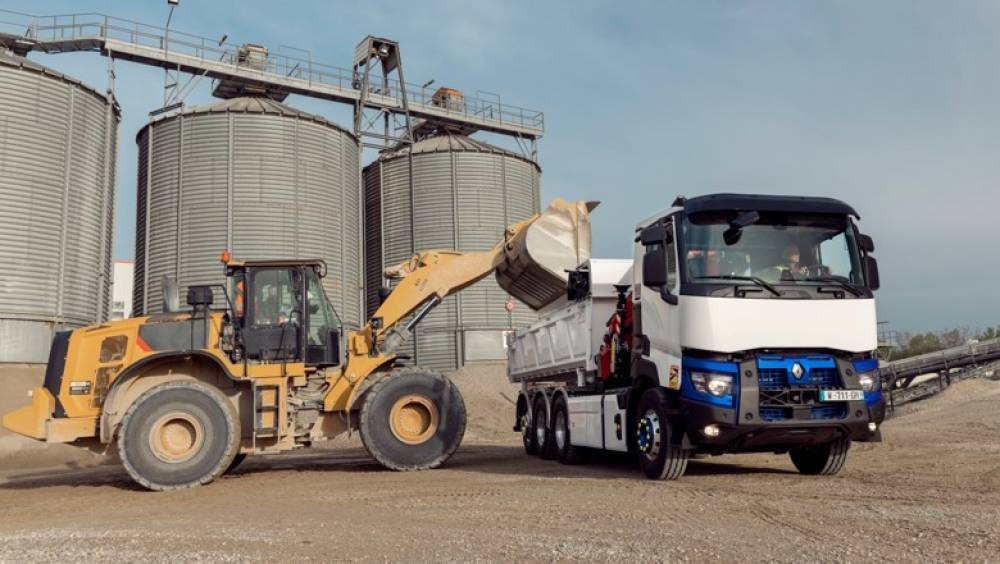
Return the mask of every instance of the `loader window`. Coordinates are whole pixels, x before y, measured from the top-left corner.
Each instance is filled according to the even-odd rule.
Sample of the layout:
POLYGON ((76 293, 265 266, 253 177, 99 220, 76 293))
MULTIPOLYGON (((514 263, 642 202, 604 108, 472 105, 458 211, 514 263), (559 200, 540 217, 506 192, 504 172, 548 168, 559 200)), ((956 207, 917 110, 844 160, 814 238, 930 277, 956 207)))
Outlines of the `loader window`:
POLYGON ((296 309, 296 289, 293 284, 291 271, 287 269, 260 269, 253 272, 253 287, 252 308, 253 318, 250 323, 255 326, 268 325, 275 326, 284 324, 291 320, 296 309))
POLYGON ((324 292, 319 278, 313 269, 306 269, 307 284, 308 322, 308 344, 312 346, 325 346, 327 335, 330 330, 339 329, 340 321, 324 292))

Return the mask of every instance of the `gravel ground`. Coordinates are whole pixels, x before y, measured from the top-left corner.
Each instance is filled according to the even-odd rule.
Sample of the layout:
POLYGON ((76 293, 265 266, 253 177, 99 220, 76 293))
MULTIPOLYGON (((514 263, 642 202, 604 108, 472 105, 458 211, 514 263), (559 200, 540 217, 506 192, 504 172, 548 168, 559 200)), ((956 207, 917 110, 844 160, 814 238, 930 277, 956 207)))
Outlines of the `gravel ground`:
POLYGON ((796 474, 787 457, 766 455, 729 456, 693 461, 686 476, 677 482, 649 482, 623 457, 609 457, 581 466, 566 466, 525 456, 507 421, 493 412, 510 404, 495 390, 465 388, 474 434, 442 470, 401 474, 380 469, 352 441, 339 448, 249 459, 236 473, 200 489, 157 494, 136 490, 118 467, 0 471, 0 561, 62 561, 435 560, 617 560, 928 561, 1000 561, 1000 383, 973 379, 957 385, 886 423, 884 444, 855 445, 845 470, 837 477, 806 477, 796 474))

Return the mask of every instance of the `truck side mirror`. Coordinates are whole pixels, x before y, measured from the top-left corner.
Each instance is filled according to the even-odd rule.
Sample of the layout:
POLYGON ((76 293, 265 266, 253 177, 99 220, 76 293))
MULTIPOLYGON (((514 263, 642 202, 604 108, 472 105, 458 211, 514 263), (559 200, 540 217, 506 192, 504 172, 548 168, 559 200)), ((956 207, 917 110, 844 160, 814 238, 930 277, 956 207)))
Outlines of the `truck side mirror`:
POLYGON ((642 272, 644 285, 653 288, 663 288, 667 283, 667 266, 666 247, 662 247, 647 251, 643 256, 642 272))
POLYGON ((879 273, 876 258, 870 256, 864 256, 864 264, 865 276, 868 288, 873 291, 879 290, 880 285, 879 273))
POLYGON ((645 246, 658 245, 668 245, 672 240, 672 233, 662 224, 658 223, 643 229, 640 233, 640 241, 645 246))
POLYGON ((870 236, 863 234, 858 234, 858 243, 861 250, 865 253, 871 253, 875 251, 875 246, 873 240, 870 236))

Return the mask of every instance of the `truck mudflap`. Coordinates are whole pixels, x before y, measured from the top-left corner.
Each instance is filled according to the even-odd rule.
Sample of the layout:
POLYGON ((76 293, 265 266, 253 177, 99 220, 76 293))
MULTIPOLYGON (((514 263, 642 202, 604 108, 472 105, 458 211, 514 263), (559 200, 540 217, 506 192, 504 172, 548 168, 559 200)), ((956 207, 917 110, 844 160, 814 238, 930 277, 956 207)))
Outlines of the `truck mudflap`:
POLYGON ((57 407, 57 403, 55 398, 46 387, 36 387, 31 391, 32 399, 30 404, 8 413, 2 419, 3 427, 11 431, 30 438, 43 441, 64 443, 95 436, 97 422, 95 417, 82 417, 78 418, 54 417, 57 407))

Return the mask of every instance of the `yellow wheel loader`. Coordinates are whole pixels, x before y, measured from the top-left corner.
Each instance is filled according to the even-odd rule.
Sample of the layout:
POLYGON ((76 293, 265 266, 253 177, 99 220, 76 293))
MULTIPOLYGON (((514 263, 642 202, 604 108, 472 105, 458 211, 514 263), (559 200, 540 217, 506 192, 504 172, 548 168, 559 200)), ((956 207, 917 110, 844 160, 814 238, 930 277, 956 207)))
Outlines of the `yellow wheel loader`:
POLYGON ((104 452, 116 447, 126 470, 136 482, 151 490, 168 490, 206 484, 235 466, 248 454, 287 451, 357 430, 368 452, 381 464, 396 471, 436 468, 456 452, 466 427, 466 412, 460 392, 444 375, 404 364, 396 352, 417 324, 441 300, 494 272, 505 290, 537 309, 565 292, 565 272, 589 257, 589 212, 594 204, 556 200, 547 210, 509 227, 493 249, 483 252, 426 251, 385 272, 387 278, 397 281, 371 319, 359 330, 346 335, 344 355, 339 321, 319 282, 326 272, 323 261, 235 261, 224 252, 227 286, 191 286, 186 293, 190 310, 109 322, 55 335, 43 386, 33 389, 30 404, 3 416, 3 426, 10 430, 46 442, 72 443, 104 452))

